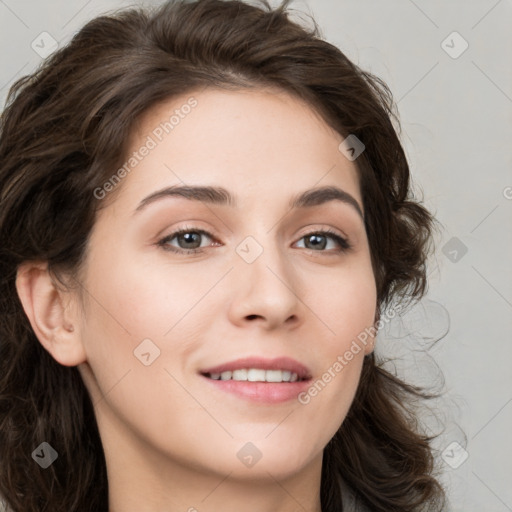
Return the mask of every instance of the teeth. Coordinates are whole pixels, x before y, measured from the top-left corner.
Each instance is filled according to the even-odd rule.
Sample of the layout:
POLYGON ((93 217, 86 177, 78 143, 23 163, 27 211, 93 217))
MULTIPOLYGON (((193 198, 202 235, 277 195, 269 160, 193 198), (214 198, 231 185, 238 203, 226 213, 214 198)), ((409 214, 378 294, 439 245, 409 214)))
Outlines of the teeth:
POLYGON ((292 372, 290 371, 282 371, 282 380, 286 382, 289 382, 291 377, 292 372))
POLYGON ((247 380, 252 382, 257 381, 265 381, 266 379, 266 374, 265 370, 259 369, 252 369, 252 368, 248 370, 247 375, 247 380))
POLYGON ((247 369, 241 369, 233 371, 232 379, 234 380, 241 381, 247 381, 248 379, 248 373, 247 369))
POLYGON ((209 374, 210 378, 216 380, 224 380, 222 381, 231 380, 239 381, 262 382, 271 382, 275 383, 284 382, 294 382, 299 380, 297 373, 286 370, 268 370, 252 368, 248 369, 239 369, 232 371, 226 371, 219 373, 213 373, 209 374))

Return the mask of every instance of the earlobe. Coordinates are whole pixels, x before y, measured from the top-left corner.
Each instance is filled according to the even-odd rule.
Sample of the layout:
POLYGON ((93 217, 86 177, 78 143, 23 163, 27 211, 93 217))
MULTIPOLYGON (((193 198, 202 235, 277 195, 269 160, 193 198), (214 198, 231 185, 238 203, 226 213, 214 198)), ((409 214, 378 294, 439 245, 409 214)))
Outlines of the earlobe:
POLYGON ((375 344, 377 336, 378 330, 378 324, 380 320, 380 311, 377 304, 377 307, 374 320, 373 329, 370 330, 370 333, 374 333, 368 336, 368 342, 365 346, 365 350, 364 351, 365 355, 370 355, 375 349, 375 344))
POLYGON ((35 334, 39 341, 57 362, 65 366, 75 366, 87 360, 79 334, 77 315, 68 306, 66 293, 56 287, 48 271, 46 262, 26 262, 19 266, 17 271, 16 286, 18 295, 35 334))
POLYGON ((364 355, 366 356, 370 355, 374 350, 375 348, 375 344, 376 334, 375 337, 370 335, 366 344, 365 343, 364 351, 364 355))

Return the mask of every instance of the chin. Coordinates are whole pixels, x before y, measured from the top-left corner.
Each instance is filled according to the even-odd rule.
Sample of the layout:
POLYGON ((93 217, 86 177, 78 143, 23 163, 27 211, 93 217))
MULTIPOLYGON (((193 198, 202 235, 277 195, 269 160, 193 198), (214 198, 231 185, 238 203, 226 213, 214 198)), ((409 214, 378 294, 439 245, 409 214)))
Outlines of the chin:
POLYGON ((252 442, 238 443, 233 453, 234 457, 226 460, 225 453, 218 456, 224 458, 224 464, 215 464, 216 471, 222 468, 226 473, 231 473, 230 478, 246 479, 268 481, 270 476, 279 480, 286 479, 293 476, 315 461, 317 456, 321 462, 322 451, 314 450, 313 446, 307 447, 302 443, 289 443, 285 445, 281 442, 275 443, 269 439, 252 442))

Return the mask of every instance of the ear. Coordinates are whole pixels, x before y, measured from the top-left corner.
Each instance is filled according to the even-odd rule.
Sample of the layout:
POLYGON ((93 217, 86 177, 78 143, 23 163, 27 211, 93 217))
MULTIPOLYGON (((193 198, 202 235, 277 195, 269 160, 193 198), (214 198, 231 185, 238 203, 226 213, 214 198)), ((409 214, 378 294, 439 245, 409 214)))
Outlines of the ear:
POLYGON ((35 334, 42 345, 52 356, 56 361, 65 366, 75 366, 87 360, 86 355, 80 338, 78 308, 70 308, 73 298, 69 292, 64 291, 57 287, 48 271, 47 262, 25 262, 19 266, 17 271, 16 286, 18 295, 35 334))
POLYGON ((373 328, 369 329, 370 333, 368 336, 368 342, 364 348, 364 354, 367 355, 371 354, 374 350, 377 337, 378 329, 377 325, 380 319, 381 314, 378 303, 376 309, 374 320, 373 328), (374 336, 370 335, 374 332, 374 336))

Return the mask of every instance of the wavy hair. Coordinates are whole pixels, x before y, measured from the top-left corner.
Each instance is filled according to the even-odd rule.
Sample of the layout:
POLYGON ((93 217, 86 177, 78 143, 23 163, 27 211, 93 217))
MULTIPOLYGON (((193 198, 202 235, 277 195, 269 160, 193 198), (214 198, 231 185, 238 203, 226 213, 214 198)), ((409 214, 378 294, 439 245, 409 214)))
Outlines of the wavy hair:
MULTIPOLYGON (((93 194, 126 159, 127 143, 136 118, 161 101, 206 87, 230 89, 276 87, 308 102, 341 136, 356 135, 366 147, 356 161, 366 218, 365 222, 377 290, 379 315, 391 302, 420 299, 427 287, 426 266, 436 220, 412 193, 408 163, 398 137, 400 125, 391 92, 382 80, 356 66, 336 47, 322 39, 315 21, 311 28, 291 19, 287 0, 274 9, 264 0, 255 6, 238 0, 175 0, 154 9, 135 7, 96 17, 83 26, 68 43, 45 60, 36 71, 12 84, 0 122, 0 494, 13 512, 107 512, 108 488, 105 458, 90 397, 76 367, 65 367, 56 362, 38 341, 18 297, 15 284, 18 265, 27 260, 46 261, 52 276, 65 286, 64 275, 79 276, 98 209, 106 204, 93 194), (43 440, 49 440, 59 455, 58 461, 42 472, 30 455, 43 440)), ((408 404, 434 396, 386 371, 373 353, 365 357, 358 390, 347 417, 324 450, 321 485, 322 511, 331 512, 342 510, 341 492, 337 482, 340 477, 364 506, 375 512, 440 511, 446 496, 436 477, 431 439, 417 428, 418 421, 408 404)), ((113 199, 121 187, 108 196, 113 199)))

